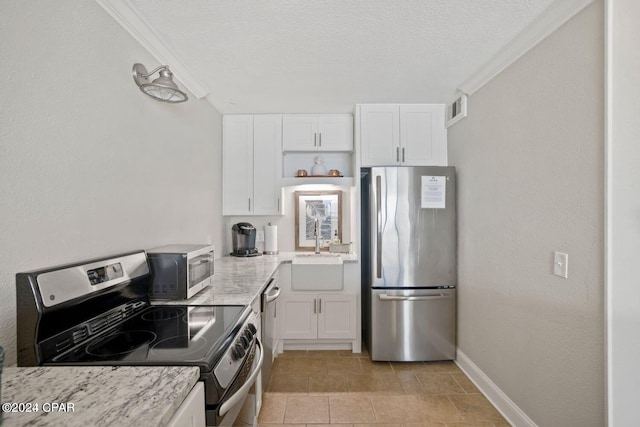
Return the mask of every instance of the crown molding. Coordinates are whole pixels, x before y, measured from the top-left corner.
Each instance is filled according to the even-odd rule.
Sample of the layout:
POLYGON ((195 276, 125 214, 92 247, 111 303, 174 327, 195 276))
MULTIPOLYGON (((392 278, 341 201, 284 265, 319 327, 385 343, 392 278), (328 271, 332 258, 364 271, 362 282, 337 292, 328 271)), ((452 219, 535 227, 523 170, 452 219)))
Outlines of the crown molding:
POLYGON ((161 63, 170 66, 175 78, 181 82, 198 100, 208 95, 208 91, 190 71, 186 65, 179 58, 162 40, 159 36, 140 15, 128 0, 95 0, 99 5, 110 15, 135 39, 161 63))
POLYGON ((463 82, 457 89, 468 95, 473 94, 514 62, 594 1, 595 0, 557 0, 550 6, 511 41, 463 82))

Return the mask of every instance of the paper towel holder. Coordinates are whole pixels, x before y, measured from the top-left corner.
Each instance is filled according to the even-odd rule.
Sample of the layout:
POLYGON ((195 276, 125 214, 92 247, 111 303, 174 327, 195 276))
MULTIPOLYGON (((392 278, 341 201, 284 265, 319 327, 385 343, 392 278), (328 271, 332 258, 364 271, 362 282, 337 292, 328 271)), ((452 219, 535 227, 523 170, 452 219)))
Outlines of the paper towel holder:
POLYGON ((263 254, 268 255, 276 255, 280 252, 277 249, 277 226, 272 226, 270 222, 269 222, 267 226, 263 227, 265 228, 265 236, 264 249, 263 254), (274 228, 275 236, 270 233, 267 233, 267 229, 268 227, 272 227, 274 228), (275 240, 275 245, 267 245, 267 241, 273 239, 271 240, 275 240), (268 246, 273 246, 272 248, 268 248, 268 246), (274 250, 266 250, 268 249, 276 249, 274 250))

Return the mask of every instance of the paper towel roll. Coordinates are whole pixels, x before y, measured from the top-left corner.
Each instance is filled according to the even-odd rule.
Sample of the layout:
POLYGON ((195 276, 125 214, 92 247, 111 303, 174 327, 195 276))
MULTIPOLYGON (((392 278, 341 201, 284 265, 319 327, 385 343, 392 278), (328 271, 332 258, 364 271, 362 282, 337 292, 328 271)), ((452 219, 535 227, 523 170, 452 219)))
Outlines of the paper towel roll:
POLYGON ((278 254, 277 230, 277 226, 275 226, 270 224, 264 227, 264 254, 278 254))

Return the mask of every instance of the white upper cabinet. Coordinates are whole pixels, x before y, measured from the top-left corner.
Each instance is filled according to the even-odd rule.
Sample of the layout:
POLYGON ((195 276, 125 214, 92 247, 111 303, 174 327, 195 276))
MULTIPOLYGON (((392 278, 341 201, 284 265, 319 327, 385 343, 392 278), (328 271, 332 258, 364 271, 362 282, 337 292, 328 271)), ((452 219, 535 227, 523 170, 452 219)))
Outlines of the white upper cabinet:
POLYGON ((282 115, 224 115, 223 123, 223 215, 281 215, 281 187, 280 183, 282 164, 281 140, 282 136, 282 115))
POLYGON ((363 105, 360 107, 361 137, 361 166, 394 165, 398 163, 399 155, 400 138, 399 123, 399 106, 395 104, 383 104, 379 105, 363 105))
POLYGON ((360 108, 361 166, 427 166, 434 165, 447 166, 447 155, 445 117, 445 106, 441 104, 362 104, 360 108))
POLYGON ((247 115, 239 116, 223 116, 223 215, 237 215, 251 213, 250 205, 253 194, 253 116, 247 115))
POLYGON ((283 126, 282 145, 283 151, 347 151, 349 152, 353 150, 353 115, 283 115, 283 126))

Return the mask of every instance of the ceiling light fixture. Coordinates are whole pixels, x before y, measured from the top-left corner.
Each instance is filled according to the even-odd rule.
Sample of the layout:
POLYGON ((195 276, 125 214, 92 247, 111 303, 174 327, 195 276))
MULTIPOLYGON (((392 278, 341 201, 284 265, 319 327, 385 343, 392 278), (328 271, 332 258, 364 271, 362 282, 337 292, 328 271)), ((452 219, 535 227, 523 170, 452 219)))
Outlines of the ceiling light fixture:
POLYGON ((143 65, 139 63, 135 63, 132 70, 133 76, 135 82, 142 92, 153 98, 162 102, 175 103, 186 102, 188 98, 185 92, 181 91, 173 80, 173 74, 167 65, 161 66, 149 73, 143 65), (149 83, 149 77, 159 71, 159 77, 149 83))

